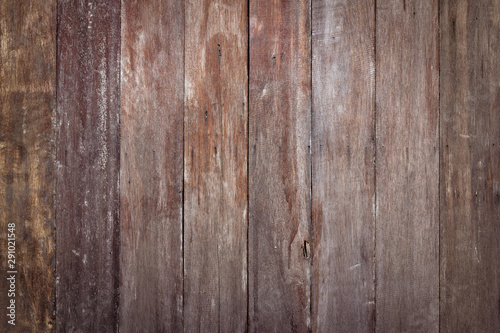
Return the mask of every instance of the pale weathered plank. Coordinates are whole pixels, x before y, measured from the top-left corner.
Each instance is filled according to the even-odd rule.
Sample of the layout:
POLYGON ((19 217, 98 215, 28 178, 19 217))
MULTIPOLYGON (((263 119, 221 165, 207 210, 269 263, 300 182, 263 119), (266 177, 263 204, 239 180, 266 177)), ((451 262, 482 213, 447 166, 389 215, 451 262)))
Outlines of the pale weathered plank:
POLYGON ((121 67, 121 138, 120 189, 121 207, 120 220, 121 226, 120 277, 120 318, 119 323, 121 332, 182 332, 182 182, 183 152, 184 16, 184 3, 178 0, 158 1, 123 0, 121 15, 122 32, 121 37, 122 54, 121 67))
POLYGON ((54 202, 53 198, 55 186, 54 173, 54 161, 55 153, 53 120, 56 102, 56 1, 27 1, 8 0, 0 2, 0 229, 0 293, 0 307, 2 311, 0 323, 0 332, 39 332, 52 331, 54 327, 55 291, 55 255, 54 202), (15 301, 15 318, 7 316, 11 299, 15 301), (15 245, 14 257, 8 255, 9 237, 15 245), (15 288, 11 289, 10 282, 6 278, 15 275, 15 288), (7 271, 17 271, 13 275, 7 271), (7 226, 14 227, 10 232, 7 226), (11 319, 15 326, 8 323, 11 319), (12 296, 10 290, 16 290, 12 296))
POLYGON ((375 100, 375 81, 374 46, 375 18, 374 1, 338 1, 312 0, 312 131, 312 215, 314 243, 313 247, 312 316, 313 331, 329 332, 333 329, 340 332, 373 332, 375 311, 374 296, 374 233, 375 211, 375 128, 374 124, 375 100))
POLYGON ((441 332, 500 332, 500 150, 500 2, 495 0, 481 1, 453 0, 442 0, 440 12, 441 36, 440 66, 441 154, 441 327, 441 332))
POLYGON ((56 207, 57 229, 57 309, 56 316, 58 332, 111 332, 117 329, 119 237, 119 195, 118 191, 119 171, 119 128, 120 102, 119 93, 120 29, 120 0, 86 2, 61 0, 58 5, 58 33, 57 136, 57 202, 56 207))
POLYGON ((284 1, 250 0, 250 80, 249 157, 249 331, 254 332, 302 332, 310 329, 310 182, 310 165, 311 105, 310 90, 311 86, 310 1, 284 1))
POLYGON ((189 332, 240 332, 246 329, 247 307, 247 146, 248 142, 247 127, 248 110, 247 95, 248 79, 247 68, 248 26, 247 0, 230 1, 198 0, 186 2, 185 33, 185 83, 184 208, 185 212, 184 225, 184 331, 189 332))
POLYGON ((387 0, 378 0, 376 11, 376 240, 376 331, 381 332, 402 332, 407 331, 438 332, 439 304, 439 255, 438 251, 439 197, 438 191, 439 161, 438 122, 439 118, 438 53, 438 0, 427 1, 409 0, 398 2, 387 0))

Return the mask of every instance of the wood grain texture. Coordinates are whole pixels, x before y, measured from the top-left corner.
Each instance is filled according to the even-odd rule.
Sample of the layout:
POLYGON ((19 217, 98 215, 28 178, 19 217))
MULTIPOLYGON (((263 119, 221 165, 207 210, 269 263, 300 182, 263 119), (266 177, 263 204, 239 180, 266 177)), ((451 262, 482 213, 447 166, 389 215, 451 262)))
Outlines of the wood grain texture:
POLYGON ((58 72, 57 99, 58 103, 57 120, 58 132, 57 145, 57 203, 56 207, 57 227, 57 332, 111 332, 117 329, 119 237, 119 127, 120 105, 119 87, 120 35, 120 4, 119 0, 86 2, 61 0, 58 5, 58 72))
POLYGON ((54 326, 55 292, 55 248, 54 191, 55 187, 54 170, 54 159, 55 155, 53 119, 55 115, 56 97, 56 1, 22 1, 9 0, 0 2, 0 229, 0 282, 0 307, 2 311, 0 332, 44 332, 52 331, 54 326), (15 269, 7 268, 8 227, 9 223, 15 223, 15 269), (8 297, 7 293, 10 288, 7 271, 17 271, 16 278, 15 298, 8 297), (15 326, 8 324, 7 309, 11 299, 15 300, 16 315, 15 326))
POLYGON ((183 152, 183 103, 184 69, 183 64, 184 50, 184 6, 182 1, 174 0, 163 1, 153 0, 145 1, 123 0, 121 15, 122 35, 121 88, 121 148, 120 177, 121 181, 120 200, 121 207, 120 220, 121 225, 120 278, 120 332, 182 332, 182 263, 182 184, 183 152))
POLYGON ((302 332, 310 330, 310 253, 304 254, 304 245, 310 240, 310 175, 311 103, 310 92, 311 86, 310 1, 281 1, 250 0, 250 103, 249 132, 249 331, 254 332, 302 332))
POLYGON ((121 246, 120 257, 120 332, 182 332, 182 185, 184 69, 184 6, 182 1, 147 1, 123 0, 121 15, 122 35, 121 92, 121 148, 120 176, 121 182, 120 199, 121 246))
POLYGON ((376 137, 377 142, 376 157, 376 331, 381 332, 398 332, 409 331, 438 332, 439 304, 439 264, 438 241, 439 176, 438 137, 439 103, 438 68, 438 1, 409 1, 397 2, 382 0, 377 2, 376 15, 376 137))
POLYGON ((247 62, 248 38, 247 28, 248 24, 247 1, 243 0, 231 1, 198 0, 186 2, 185 33, 185 85, 184 206, 185 212, 184 227, 184 328, 186 332, 241 332, 246 330, 247 306, 247 136, 248 108, 247 97, 248 85, 247 62))
POLYGON ((441 314, 441 332, 500 332, 500 326, 500 109, 500 2, 493 0, 486 1, 442 0, 440 9, 441 41, 440 61, 441 131, 441 314))
POLYGON ((312 215, 314 242, 313 247, 312 316, 313 332, 328 332, 334 329, 340 332, 372 332, 374 328, 375 305, 374 277, 375 167, 374 163, 375 155, 375 81, 374 46, 375 20, 374 1, 334 1, 318 0, 312 2, 312 107, 312 215))

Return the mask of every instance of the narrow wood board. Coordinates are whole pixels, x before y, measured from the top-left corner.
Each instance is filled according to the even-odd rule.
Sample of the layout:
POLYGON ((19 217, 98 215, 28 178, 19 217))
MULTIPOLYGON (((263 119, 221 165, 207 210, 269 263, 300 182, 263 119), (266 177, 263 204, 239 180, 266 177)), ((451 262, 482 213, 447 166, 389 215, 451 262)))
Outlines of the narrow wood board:
POLYGON ((54 327, 55 289, 55 270, 54 169, 55 153, 53 120, 55 115, 56 97, 56 1, 25 1, 8 0, 0 2, 0 229, 0 282, 0 307, 2 311, 0 326, 1 332, 52 331, 54 327), (15 238, 15 258, 8 262, 8 238, 15 238), (7 316, 11 299, 15 301, 15 318, 7 316), (9 236, 8 226, 13 224, 15 237, 9 236), (9 279, 13 274, 16 288, 12 288, 9 279), (8 323, 13 318, 15 326, 8 323), (15 297, 8 296, 15 290, 15 297), (7 273, 12 270, 18 273, 7 273))
POLYGON ((248 137, 247 132, 248 104, 247 100, 248 86, 247 61, 248 45, 248 5, 246 0, 198 0, 186 2, 185 31, 185 76, 184 213, 184 331, 189 332, 241 332, 246 329, 247 309, 247 153, 248 137))
POLYGON ((310 199, 311 183, 310 176, 311 104, 311 86, 310 1, 284 1, 250 0, 250 103, 249 130, 249 332, 302 332, 310 330, 310 276, 311 272, 310 237, 311 220, 310 199))
POLYGON ((182 332, 182 263, 182 182, 183 152, 184 18, 184 6, 182 1, 174 0, 163 1, 155 0, 142 1, 132 0, 123 0, 121 15, 121 56, 121 118, 120 206, 121 241, 120 262, 120 318, 119 323, 121 332, 182 332))
POLYGON ((376 236, 376 332, 402 332, 406 331, 437 332, 439 328, 439 248, 438 244, 439 222, 439 157, 438 124, 439 120, 438 15, 438 0, 426 1, 408 0, 400 2, 378 0, 376 7, 376 236))
POLYGON ((441 276, 441 315, 440 326, 442 332, 500 332, 500 36, 500 2, 493 0, 484 1, 442 0, 440 8, 441 42, 440 58, 441 136, 441 276))
POLYGON ((328 332, 332 329, 341 332, 372 332, 375 324, 374 257, 375 187, 375 69, 374 48, 375 18, 374 1, 335 1, 317 0, 312 3, 312 156, 312 215, 314 242, 313 247, 312 318, 313 332, 328 332))
POLYGON ((58 130, 57 147, 57 202, 56 207, 57 229, 57 331, 113 332, 117 329, 119 238, 119 134, 120 98, 119 94, 120 28, 120 0, 105 1, 58 1, 58 47, 57 124, 58 130))

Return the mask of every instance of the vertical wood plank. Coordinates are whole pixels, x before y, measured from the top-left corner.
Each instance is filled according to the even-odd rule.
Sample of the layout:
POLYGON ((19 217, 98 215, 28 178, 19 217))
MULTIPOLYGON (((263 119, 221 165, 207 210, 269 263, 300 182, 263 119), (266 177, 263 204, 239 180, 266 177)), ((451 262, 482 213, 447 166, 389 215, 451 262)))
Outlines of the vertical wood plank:
POLYGON ((311 86, 310 9, 310 1, 280 1, 250 0, 250 77, 249 160, 249 326, 250 332, 305 331, 310 330, 310 245, 310 155, 311 107, 310 90, 311 86))
POLYGON ((248 17, 246 0, 198 0, 186 2, 185 59, 185 93, 184 206, 185 212, 184 251, 184 304, 185 332, 242 332, 246 329, 247 307, 247 128, 248 107, 247 98, 248 85, 247 62, 248 39, 247 34, 248 17))
POLYGON ((438 332, 439 305, 438 210, 439 205, 438 184, 439 169, 438 152, 439 89, 438 82, 438 2, 409 0, 398 2, 379 0, 376 6, 376 126, 377 130, 376 169, 376 331, 381 332, 394 332, 412 331, 438 332))
POLYGON ((182 332, 182 183, 183 153, 184 15, 183 1, 175 0, 162 1, 156 0, 141 1, 133 0, 123 0, 121 16, 122 31, 121 94, 121 163, 120 220, 121 226, 120 277, 120 332, 182 332))
POLYGON ((313 0, 312 7, 312 105, 312 218, 314 234, 313 257, 312 306, 313 332, 328 332, 333 329, 340 332, 372 332, 374 328, 375 305, 374 300, 374 247, 375 191, 374 165, 375 151, 375 81, 374 46, 375 20, 374 1, 337 1, 313 0))
POLYGON ((500 2, 493 0, 484 1, 442 0, 440 12, 441 36, 440 66, 441 80, 440 88, 441 104, 441 264, 441 315, 440 326, 442 332, 500 332, 500 244, 499 240, 500 232, 500 2))
POLYGON ((58 100, 57 123, 58 129, 57 148, 57 204, 56 208, 57 226, 57 332, 86 331, 113 332, 117 328, 119 236, 119 114, 120 106, 119 83, 120 39, 120 1, 74 1, 60 0, 58 7, 59 26, 58 31, 58 100))
POLYGON ((0 2, 0 229, 0 293, 0 306, 2 313, 0 328, 1 332, 52 331, 54 326, 55 290, 55 260, 54 197, 55 182, 54 178, 55 136, 53 124, 56 103, 56 1, 22 1, 8 0, 0 2), (15 245, 14 258, 8 258, 8 241, 13 238, 15 245), (15 318, 7 316, 11 300, 15 301, 15 318), (11 280, 7 280, 11 275, 15 276, 15 288, 11 288, 11 280), (7 230, 14 223, 13 232, 7 230), (13 319, 14 326, 7 322, 13 319), (16 296, 10 295, 14 289, 16 296), (7 271, 17 271, 12 274, 7 271))

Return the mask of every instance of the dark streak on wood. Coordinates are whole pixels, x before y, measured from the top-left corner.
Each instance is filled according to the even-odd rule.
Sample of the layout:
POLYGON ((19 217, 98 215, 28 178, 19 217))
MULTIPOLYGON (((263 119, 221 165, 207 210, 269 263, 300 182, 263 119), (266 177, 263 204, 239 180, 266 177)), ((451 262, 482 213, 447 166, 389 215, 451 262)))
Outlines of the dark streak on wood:
POLYGON ((499 198, 500 186, 500 2, 495 0, 481 1, 453 0, 441 0, 440 12, 441 38, 440 60, 441 132, 441 243, 441 314, 440 327, 442 332, 500 332, 500 202, 499 198))
POLYGON ((312 11, 313 28, 312 33, 313 52, 312 65, 313 84, 312 91, 313 100, 312 123, 313 134, 312 145, 312 196, 314 240, 312 295, 312 321, 313 331, 326 332, 333 328, 341 332, 372 332, 374 328, 375 305, 374 300, 374 233, 375 211, 375 185, 374 172, 375 144, 374 140, 375 82, 374 46, 375 14, 373 1, 334 1, 318 0, 313 2, 312 11), (326 145, 324 150, 319 145, 326 145))
POLYGON ((182 215, 183 101, 184 69, 183 65, 184 29, 184 3, 179 0, 158 1, 123 0, 122 5, 122 58, 121 71, 122 75, 121 110, 121 195, 120 308, 120 332, 182 332, 182 277, 182 215))
POLYGON ((311 63, 310 26, 310 1, 284 1, 250 0, 250 119, 249 145, 254 147, 249 157, 249 331, 254 332, 302 332, 310 330, 310 260, 303 257, 304 241, 310 241, 310 155, 309 150, 311 130, 310 67, 311 63))
POLYGON ((55 188, 54 171, 54 159, 55 155, 53 119, 56 105, 56 1, 26 1, 9 0, 0 2, 0 229, 0 292, 0 306, 2 310, 0 328, 1 332, 52 331, 54 327, 55 289, 55 265, 54 192, 55 188), (16 295, 15 299, 16 315, 15 327, 8 324, 7 307, 11 298, 6 295, 10 287, 6 277, 11 269, 7 267, 7 227, 8 223, 15 223, 16 254, 16 295))
POLYGON ((241 332, 246 329, 247 307, 247 148, 248 139, 247 130, 248 109, 247 105, 248 77, 247 71, 248 25, 247 0, 198 0, 186 2, 185 67, 185 142, 184 150, 185 176, 184 180, 185 188, 184 205, 185 213, 184 314, 185 332, 241 332))
POLYGON ((401 332, 406 331, 437 332, 439 314, 438 201, 438 119, 439 98, 438 75, 438 0, 428 1, 406 0, 406 11, 394 1, 378 0, 376 12, 376 116, 377 120, 376 191, 376 331, 381 332, 401 332))
POLYGON ((58 101, 57 122, 58 129, 57 148, 57 203, 56 207, 57 227, 57 332, 90 331, 111 332, 117 329, 119 237, 119 122, 120 98, 119 94, 120 28, 120 1, 71 1, 61 0, 58 6, 59 27, 58 32, 58 101))

